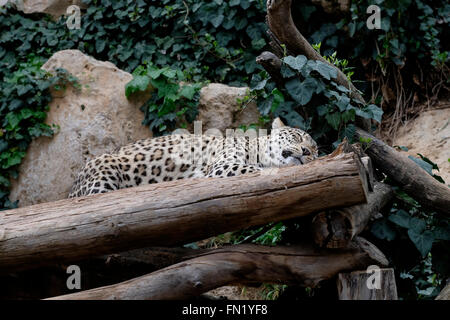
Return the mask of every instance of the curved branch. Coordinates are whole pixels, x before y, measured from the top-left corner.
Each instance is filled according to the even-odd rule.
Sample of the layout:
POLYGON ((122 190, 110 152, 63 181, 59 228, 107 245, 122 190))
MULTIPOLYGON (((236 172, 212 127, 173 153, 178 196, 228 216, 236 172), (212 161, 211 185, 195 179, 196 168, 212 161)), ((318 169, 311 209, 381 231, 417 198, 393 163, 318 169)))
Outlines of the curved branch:
POLYGON ((127 299, 155 299, 162 300, 191 298, 218 287, 235 283, 258 283, 262 282, 296 284, 315 287, 320 281, 333 277, 341 271, 365 268, 370 264, 387 265, 388 262, 382 253, 372 244, 361 238, 359 238, 347 248, 334 250, 324 249, 317 249, 308 244, 289 247, 268 247, 253 245, 238 245, 209 251, 191 259, 154 272, 150 274, 121 283, 53 298, 57 300, 127 299))
MULTIPOLYGON (((337 69, 337 78, 335 79, 336 83, 345 87, 351 91, 350 93, 351 97, 365 104, 366 102, 354 85, 350 82, 342 71, 338 68, 324 59, 308 42, 298 30, 293 21, 291 11, 291 6, 292 0, 267 0, 267 22, 273 37, 274 35, 279 42, 286 45, 286 49, 294 55, 304 55, 311 60, 317 60, 328 64, 337 69)), ((363 128, 367 130, 366 126, 363 128)))

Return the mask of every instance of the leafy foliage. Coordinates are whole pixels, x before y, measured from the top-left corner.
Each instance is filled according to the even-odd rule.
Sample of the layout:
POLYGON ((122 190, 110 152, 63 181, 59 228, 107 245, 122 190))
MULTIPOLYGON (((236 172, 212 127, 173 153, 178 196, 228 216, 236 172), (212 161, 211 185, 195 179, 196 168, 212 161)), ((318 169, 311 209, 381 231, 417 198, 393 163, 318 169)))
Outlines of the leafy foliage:
MULTIPOLYGON (((175 70, 168 67, 158 68, 150 64, 147 68, 143 66, 137 68, 133 73, 133 79, 126 85, 125 92, 126 96, 129 97, 136 92, 148 90, 150 88, 154 88, 151 98, 141 108, 145 115, 143 125, 149 125, 150 129, 157 135, 162 134, 170 129, 175 129, 177 119, 183 117, 189 122, 193 121, 197 114, 197 106, 199 98, 199 92, 203 84, 202 83, 186 84, 181 84, 186 78, 185 74, 179 70, 175 70)), ((186 126, 186 124, 180 123, 177 125, 186 126)))
MULTIPOLYGON (((197 83, 207 79, 243 85, 247 80, 247 74, 260 68, 255 61, 255 55, 266 46, 264 15, 266 2, 257 0, 212 1, 176 0, 131 1, 127 0, 113 1, 85 0, 89 8, 82 14, 81 29, 67 29, 65 16, 54 22, 50 17, 40 14, 26 15, 18 11, 10 4, 0 7, 0 80, 0 123, 0 209, 15 207, 7 198, 11 178, 17 178, 17 168, 24 156, 31 139, 43 135, 52 135, 52 129, 44 124, 48 104, 51 98, 48 88, 57 79, 38 70, 42 63, 54 53, 66 49, 77 49, 98 59, 110 61, 122 69, 131 72, 141 65, 149 65, 151 61, 155 70, 165 70, 158 78, 152 73, 135 78, 127 91, 128 95, 143 88, 148 80, 158 91, 143 109, 146 116, 145 121, 157 134, 174 124, 176 115, 187 121, 192 120, 196 112, 196 93, 199 87, 197 83), (179 78, 195 84, 183 87, 176 93, 176 82, 179 78), (182 78, 179 70, 184 70, 182 78)), ((55 75, 61 82, 54 87, 63 89, 68 83, 77 84, 69 75, 55 75)))
MULTIPOLYGON (((393 260, 397 270, 400 274, 401 286, 412 285, 414 294, 409 298, 433 298, 439 293, 441 285, 445 284, 445 280, 450 273, 450 262, 448 258, 448 253, 450 237, 450 221, 447 217, 422 207, 419 203, 399 187, 394 186, 396 199, 383 218, 376 221, 371 225, 371 233, 378 240, 378 244, 393 260)), ((429 166, 438 171, 437 165, 426 158, 422 156, 426 161, 414 158, 423 162, 417 162, 425 169, 429 166)), ((442 177, 433 174, 430 170, 429 174, 435 176, 436 180, 443 182, 442 177)))
POLYGON ((56 90, 64 90, 68 84, 77 85, 77 81, 65 70, 59 69, 54 76, 39 69, 45 60, 35 55, 29 55, 26 62, 19 63, 16 71, 4 76, 3 81, 0 85, 0 123, 1 127, 0 132, 0 208, 6 209, 16 207, 17 203, 11 203, 7 198, 11 178, 16 178, 18 174, 18 166, 25 156, 27 148, 32 139, 41 136, 52 136, 56 127, 52 127, 44 123, 51 98, 49 91, 52 86, 56 90))
POLYGON ((375 105, 364 105, 359 101, 351 98, 348 89, 335 83, 332 79, 336 78, 337 74, 336 69, 326 63, 320 61, 308 60, 303 54, 296 57, 290 56, 283 58, 283 64, 281 70, 281 74, 285 80, 283 88, 277 86, 264 71, 253 77, 251 91, 258 100, 259 109, 263 116, 273 115, 275 117, 282 117, 291 126, 300 128, 306 131, 310 131, 314 139, 323 145, 332 143, 335 147, 345 137, 352 141, 355 129, 354 123, 356 116, 381 122, 382 110, 375 105), (330 141, 331 136, 334 140, 330 141))

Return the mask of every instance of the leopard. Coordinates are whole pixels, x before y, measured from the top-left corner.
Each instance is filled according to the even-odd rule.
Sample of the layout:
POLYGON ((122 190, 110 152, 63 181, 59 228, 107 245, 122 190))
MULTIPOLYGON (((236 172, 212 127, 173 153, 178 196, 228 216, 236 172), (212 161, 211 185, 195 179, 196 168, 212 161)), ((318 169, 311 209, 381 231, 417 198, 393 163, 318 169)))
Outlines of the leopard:
POLYGON ((318 157, 318 146, 314 139, 304 130, 285 125, 279 117, 273 120, 271 133, 267 135, 265 130, 260 130, 259 134, 254 130, 231 130, 233 134, 227 133, 224 138, 219 132, 213 130, 200 134, 191 134, 187 130, 163 136, 139 140, 135 142, 118 148, 111 153, 103 154, 88 161, 78 175, 72 187, 68 197, 72 198, 104 193, 126 188, 185 179, 202 178, 223 178, 254 173, 270 168, 277 168, 296 165, 303 165, 312 161, 318 157))

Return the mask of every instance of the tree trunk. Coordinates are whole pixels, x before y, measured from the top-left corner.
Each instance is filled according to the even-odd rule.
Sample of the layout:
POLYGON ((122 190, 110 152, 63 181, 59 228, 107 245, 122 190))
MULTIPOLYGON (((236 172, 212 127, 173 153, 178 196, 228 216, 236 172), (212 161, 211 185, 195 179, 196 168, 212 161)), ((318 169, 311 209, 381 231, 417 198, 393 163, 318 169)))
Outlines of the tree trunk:
POLYGON ((332 208, 353 205, 367 201, 367 185, 364 169, 360 167, 356 154, 342 154, 335 157, 324 157, 302 166, 270 169, 257 173, 221 179, 187 179, 114 191, 109 193, 42 204, 6 211, 0 215, 0 271, 5 272, 31 268, 57 262, 80 260, 88 257, 150 246, 171 246, 203 239, 226 232, 293 218, 332 208))
POLYGON ((360 237, 348 248, 337 250, 317 249, 310 245, 303 245, 288 247, 268 247, 252 245, 240 245, 213 250, 197 257, 135 279, 113 285, 53 298, 61 300, 112 299, 186 299, 225 285, 237 283, 270 283, 297 284, 313 287, 323 280, 331 278, 340 271, 366 267, 371 264, 387 265, 387 260, 377 248, 360 237))
POLYGON ((312 232, 315 243, 321 247, 334 248, 339 248, 346 247, 352 239, 364 230, 372 217, 392 199, 393 195, 393 191, 391 187, 378 181, 374 186, 374 191, 368 194, 368 203, 319 213, 314 218, 312 222, 312 232))
POLYGON ((357 271, 349 273, 340 273, 337 280, 339 300, 398 300, 394 271, 391 267, 387 269, 379 269, 374 273, 370 273, 366 271, 357 271), (379 281, 375 278, 379 277, 379 281))
POLYGON ((426 207, 436 210, 450 216, 450 188, 439 182, 431 176, 423 169, 413 161, 407 157, 373 136, 363 130, 358 128, 356 131, 356 138, 359 139, 370 140, 366 152, 370 156, 373 161, 375 166, 381 170, 402 186, 405 191, 426 207))
POLYGON ((365 104, 365 101, 359 92, 343 73, 340 69, 329 63, 313 48, 298 30, 293 21, 291 11, 291 6, 292 0, 267 0, 267 22, 272 35, 276 37, 276 42, 286 45, 287 50, 294 55, 304 55, 311 60, 317 60, 328 64, 334 67, 337 71, 336 83, 345 87, 351 91, 350 93, 351 97, 365 104))

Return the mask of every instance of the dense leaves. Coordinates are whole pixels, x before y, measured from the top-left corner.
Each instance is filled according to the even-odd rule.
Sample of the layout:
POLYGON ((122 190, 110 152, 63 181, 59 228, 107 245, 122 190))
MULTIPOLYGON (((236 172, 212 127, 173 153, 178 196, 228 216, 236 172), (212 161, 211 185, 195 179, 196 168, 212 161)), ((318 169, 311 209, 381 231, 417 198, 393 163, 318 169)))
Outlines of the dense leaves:
POLYGON ((155 135, 162 134, 179 126, 186 126, 186 122, 176 121, 182 119, 188 122, 192 122, 195 118, 197 114, 197 106, 199 98, 199 92, 203 84, 202 83, 186 84, 182 84, 186 79, 186 75, 182 72, 168 67, 158 68, 153 65, 149 65, 148 67, 140 66, 133 73, 133 79, 126 86, 125 93, 128 98, 133 94, 140 91, 145 91, 149 89, 153 91, 150 100, 140 108, 145 113, 143 124, 148 125, 155 135))
MULTIPOLYGON (((313 137, 323 145, 337 145, 346 136, 351 142, 355 129, 354 123, 356 116, 381 122, 382 110, 375 105, 363 105, 358 101, 350 98, 348 89, 335 83, 332 79, 336 78, 337 72, 335 68, 324 62, 308 60, 305 56, 300 55, 296 57, 288 56, 283 59, 282 72, 285 82, 282 88, 275 85, 264 71, 252 78, 252 92, 258 100, 259 109, 264 116, 270 115, 282 117, 290 126, 298 127, 311 133, 313 137)), ((321 151, 330 151, 326 149, 321 151)))
MULTIPOLYGON (((182 87, 178 92, 176 81, 183 69, 183 79, 193 83, 200 82, 207 79, 237 84, 245 83, 248 78, 247 73, 253 72, 259 68, 255 61, 255 55, 266 46, 264 17, 265 1, 247 0, 197 2, 193 0, 134 1, 86 0, 88 9, 83 11, 80 30, 68 29, 66 16, 54 21, 42 14, 26 15, 17 11, 9 4, 0 8, 0 120, 0 209, 15 207, 7 198, 11 178, 17 178, 17 167, 24 158, 27 147, 33 138, 52 134, 52 128, 44 124, 47 107, 50 101, 49 86, 55 79, 39 70, 42 63, 54 53, 65 49, 78 49, 100 60, 111 61, 121 68, 130 72, 139 66, 153 64, 155 69, 146 74, 135 77, 127 89, 127 95, 143 90, 150 83, 158 90, 148 105, 142 108, 146 116, 145 121, 157 134, 163 132, 179 117, 191 122, 196 112, 196 95, 200 84, 182 87)), ((70 82, 75 83, 70 75, 55 75, 61 81, 54 89, 63 89, 70 82)))
POLYGON ((37 56, 29 55, 26 61, 18 64, 16 71, 5 75, 1 84, 0 103, 0 209, 14 208, 17 204, 9 201, 7 196, 10 185, 10 178, 17 178, 18 173, 17 168, 25 156, 27 148, 33 138, 41 136, 52 136, 55 128, 44 123, 51 98, 49 91, 51 86, 56 90, 65 90, 68 84, 78 85, 76 80, 63 69, 58 69, 55 75, 47 73, 40 69, 44 61, 37 56))

